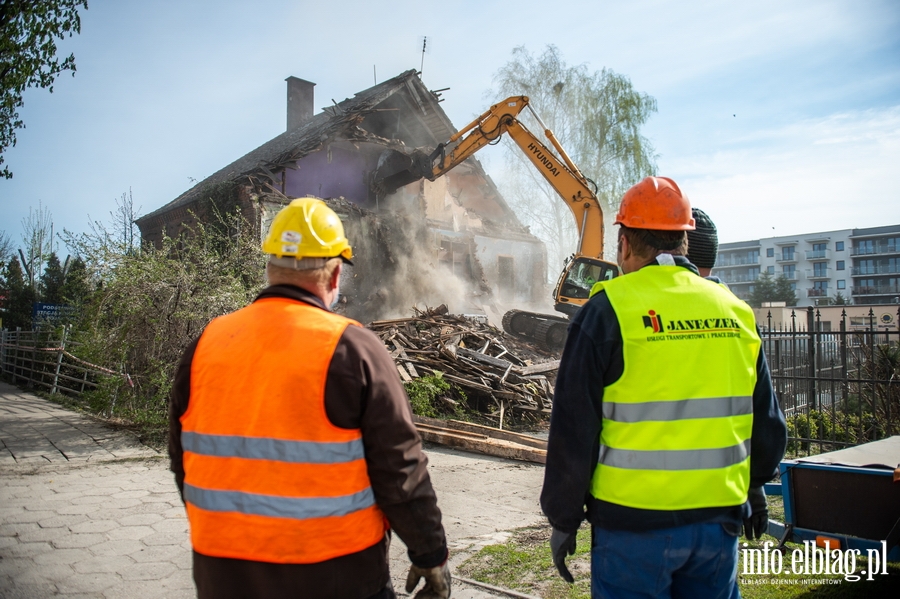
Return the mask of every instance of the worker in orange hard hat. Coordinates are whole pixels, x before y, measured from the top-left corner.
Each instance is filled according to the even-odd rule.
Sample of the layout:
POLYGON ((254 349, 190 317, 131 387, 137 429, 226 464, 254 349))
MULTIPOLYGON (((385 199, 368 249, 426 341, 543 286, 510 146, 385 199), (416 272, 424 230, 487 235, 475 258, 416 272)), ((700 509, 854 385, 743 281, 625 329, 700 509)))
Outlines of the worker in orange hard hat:
POLYGON ((786 424, 776 401, 752 310, 725 288, 703 278, 685 257, 686 233, 696 227, 690 203, 673 179, 649 176, 625 192, 615 222, 619 225, 618 262, 625 275, 596 284, 591 298, 573 319, 557 376, 541 505, 553 528, 550 542, 554 561, 563 579, 573 581, 564 559, 575 551, 575 534, 585 517, 592 525, 592 596, 607 598, 696 597, 737 598, 737 541, 743 522, 750 514, 747 493, 774 478, 786 445, 786 424))
POLYGON ((416 598, 449 598, 451 581, 445 533, 406 394, 390 357, 379 339, 356 322, 333 313, 328 309, 337 301, 342 265, 351 263, 353 253, 338 215, 321 199, 300 197, 276 214, 261 248, 269 256, 266 271, 269 284, 249 306, 211 321, 199 338, 187 348, 177 370, 170 402, 169 452, 173 471, 187 509, 193 553, 194 578, 200 598, 281 597, 388 599, 395 597, 388 567, 391 529, 405 542, 412 565, 405 586, 410 593, 424 577, 425 583, 416 598))

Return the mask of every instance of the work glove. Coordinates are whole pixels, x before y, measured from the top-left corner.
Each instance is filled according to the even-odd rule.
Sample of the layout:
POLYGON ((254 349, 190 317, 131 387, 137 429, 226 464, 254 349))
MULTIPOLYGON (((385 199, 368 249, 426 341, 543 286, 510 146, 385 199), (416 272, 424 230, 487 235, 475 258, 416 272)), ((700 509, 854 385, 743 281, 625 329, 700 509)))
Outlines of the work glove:
POLYGON ((763 533, 767 532, 768 524, 768 512, 767 499, 763 487, 750 487, 748 494, 748 499, 751 509, 751 516, 744 520, 743 526, 744 536, 748 539, 760 539, 763 533))
POLYGON ((574 555, 576 548, 576 536, 577 532, 567 533, 553 527, 550 542, 553 561, 561 577, 568 583, 574 583, 574 578, 566 566, 565 561, 567 555, 574 555))
POLYGON ((442 565, 431 568, 422 568, 412 565, 408 574, 405 587, 407 593, 411 593, 416 587, 421 579, 425 578, 425 586, 416 594, 414 599, 448 599, 451 594, 451 575, 446 560, 442 565))

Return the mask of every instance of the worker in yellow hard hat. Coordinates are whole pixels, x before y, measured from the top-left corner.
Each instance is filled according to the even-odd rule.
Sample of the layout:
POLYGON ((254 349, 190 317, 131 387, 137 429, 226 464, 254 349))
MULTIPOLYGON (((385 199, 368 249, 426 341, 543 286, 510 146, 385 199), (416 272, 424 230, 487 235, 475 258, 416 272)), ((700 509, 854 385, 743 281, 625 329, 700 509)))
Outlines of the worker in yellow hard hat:
POLYGON ((394 598, 388 566, 391 529, 405 542, 412 565, 406 583, 410 593, 424 577, 425 585, 416 597, 447 598, 450 594, 448 552, 440 514, 406 395, 393 362, 380 340, 357 322, 329 311, 338 298, 342 264, 351 264, 352 250, 338 215, 321 199, 300 197, 276 214, 261 248, 269 256, 266 271, 269 284, 249 306, 213 320, 186 351, 178 367, 171 397, 169 449, 172 469, 186 506, 193 549, 193 571, 199 597, 292 597, 366 599, 394 598))
POLYGON ((649 176, 625 192, 616 219, 619 229, 617 259, 624 276, 596 284, 592 296, 572 321, 559 368, 553 402, 541 507, 552 525, 551 550, 561 577, 573 582, 564 560, 575 551, 575 535, 584 518, 592 525, 591 596, 613 599, 670 597, 737 598, 737 542, 744 520, 750 516, 748 492, 774 478, 786 446, 786 425, 776 400, 752 310, 724 287, 703 278, 685 256, 687 232, 696 227, 689 200, 672 179, 649 176))

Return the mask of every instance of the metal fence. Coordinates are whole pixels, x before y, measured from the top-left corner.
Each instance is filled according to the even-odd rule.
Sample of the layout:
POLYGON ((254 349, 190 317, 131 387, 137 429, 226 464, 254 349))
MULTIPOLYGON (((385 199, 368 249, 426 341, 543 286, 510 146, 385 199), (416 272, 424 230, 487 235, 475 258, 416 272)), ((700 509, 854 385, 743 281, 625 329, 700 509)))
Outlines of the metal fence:
POLYGON ((838 330, 829 330, 823 323, 818 309, 810 307, 806 310, 793 311, 789 322, 773 327, 771 312, 761 326, 763 346, 782 408, 789 422, 790 447, 799 453, 827 451, 883 438, 900 432, 900 332, 895 325, 888 327, 877 322, 874 310, 870 309, 867 317, 851 319, 842 311, 838 330))
POLYGON ((80 359, 70 352, 75 346, 68 340, 70 327, 63 327, 55 330, 0 330, 0 373, 14 384, 24 384, 45 389, 51 394, 60 393, 76 396, 97 388, 103 377, 123 377, 130 385, 130 377, 80 359))

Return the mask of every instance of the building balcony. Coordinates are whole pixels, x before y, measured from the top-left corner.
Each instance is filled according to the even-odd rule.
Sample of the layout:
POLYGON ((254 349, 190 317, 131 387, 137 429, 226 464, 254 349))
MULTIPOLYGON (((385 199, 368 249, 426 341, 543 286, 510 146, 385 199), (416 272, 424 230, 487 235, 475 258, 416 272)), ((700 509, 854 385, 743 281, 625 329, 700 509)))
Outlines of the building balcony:
POLYGON ((807 290, 807 297, 813 298, 824 297, 828 296, 828 289, 811 288, 807 290))
POLYGON ((883 243, 876 243, 871 246, 853 247, 851 251, 851 256, 856 256, 886 254, 893 254, 900 253, 900 246, 895 244, 883 243))
POLYGON ((789 256, 780 255, 776 255, 776 263, 795 263, 798 261, 797 252, 789 256))
POLYGON ((852 267, 851 272, 852 276, 883 275, 896 274, 900 274, 900 265, 891 266, 887 265, 874 265, 876 266, 856 267, 852 267))
POLYGON ((774 278, 781 276, 788 281, 795 282, 800 279, 800 273, 796 271, 792 273, 784 273, 776 274, 774 278))
POLYGON ((807 278, 811 280, 815 280, 830 279, 832 275, 832 268, 820 268, 818 269, 809 269, 805 270, 807 278))
POLYGON ((759 257, 754 258, 735 256, 725 256, 719 255, 715 265, 716 268, 724 267, 737 266, 755 265, 759 264, 759 257))
POLYGON ((726 276, 717 274, 716 276, 720 276, 721 280, 725 283, 729 285, 755 282, 759 277, 759 275, 743 274, 726 276))
POLYGON ((900 285, 878 285, 874 286, 856 286, 852 288, 852 295, 856 296, 859 295, 900 295, 900 285))
POLYGON ((831 259, 831 251, 827 249, 823 250, 810 250, 806 251, 806 260, 826 260, 831 259))

